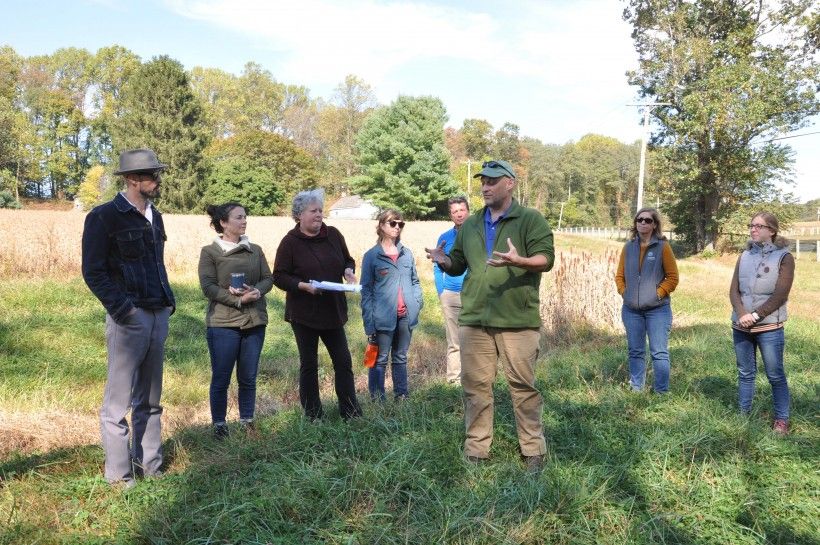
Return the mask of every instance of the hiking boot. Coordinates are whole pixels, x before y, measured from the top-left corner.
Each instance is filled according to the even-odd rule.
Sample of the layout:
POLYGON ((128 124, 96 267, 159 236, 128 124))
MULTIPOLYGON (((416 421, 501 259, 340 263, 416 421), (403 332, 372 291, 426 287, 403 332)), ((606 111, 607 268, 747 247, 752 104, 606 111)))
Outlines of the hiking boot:
POLYGON ((215 439, 219 440, 223 440, 229 437, 230 433, 228 427, 226 423, 213 424, 213 435, 215 439))
POLYGON ((528 472, 532 474, 538 474, 542 472, 544 465, 544 455, 534 455, 532 456, 523 456, 524 463, 528 472))
POLYGON ((251 438, 259 438, 259 433, 257 429, 253 420, 240 420, 241 427, 247 436, 251 438))
POLYGON ((781 436, 786 436, 789 432, 789 424, 787 420, 781 419, 776 419, 773 424, 772 428, 775 433, 781 436))

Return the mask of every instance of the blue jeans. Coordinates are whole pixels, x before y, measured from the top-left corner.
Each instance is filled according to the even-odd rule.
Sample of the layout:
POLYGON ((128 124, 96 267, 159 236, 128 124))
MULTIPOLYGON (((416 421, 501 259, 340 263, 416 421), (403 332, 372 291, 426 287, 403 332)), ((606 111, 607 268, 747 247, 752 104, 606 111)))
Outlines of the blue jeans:
POLYGON ((733 339, 736 356, 738 372, 738 397, 741 413, 750 413, 755 389, 755 380, 757 368, 756 350, 759 349, 762 357, 766 374, 772 389, 775 419, 789 420, 790 395, 783 362, 785 343, 784 328, 758 333, 749 333, 733 329, 733 339))
POLYGON ((253 420, 255 408, 256 380, 260 356, 265 337, 265 324, 247 329, 220 327, 207 327, 207 342, 211 359, 212 376, 209 395, 212 420, 215 423, 225 422, 227 407, 227 392, 234 366, 236 364, 239 412, 240 420, 253 420))
POLYGON ((368 387, 372 400, 385 400, 385 376, 388 359, 392 352, 392 368, 393 390, 396 399, 408 397, 407 358, 407 353, 412 335, 407 316, 397 318, 396 328, 392 331, 377 331, 377 339, 379 350, 375 366, 369 369, 368 376, 368 387))
POLYGON ((668 341, 672 323, 672 316, 671 305, 667 304, 646 310, 635 310, 623 305, 622 310, 622 318, 627 336, 630 382, 632 389, 638 391, 643 389, 645 380, 646 368, 645 356, 646 338, 649 337, 649 348, 653 363, 654 389, 655 393, 666 393, 669 389, 670 365, 668 347, 668 341))

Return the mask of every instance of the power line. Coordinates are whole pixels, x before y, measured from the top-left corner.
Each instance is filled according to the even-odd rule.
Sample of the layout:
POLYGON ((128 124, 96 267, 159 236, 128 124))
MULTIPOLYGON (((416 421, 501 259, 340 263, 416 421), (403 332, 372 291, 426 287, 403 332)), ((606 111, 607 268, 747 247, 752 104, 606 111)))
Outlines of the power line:
POLYGON ((800 134, 773 138, 769 140, 766 140, 769 142, 777 140, 781 140, 785 139, 796 138, 809 135, 820 134, 820 131, 816 131, 807 133, 800 134))

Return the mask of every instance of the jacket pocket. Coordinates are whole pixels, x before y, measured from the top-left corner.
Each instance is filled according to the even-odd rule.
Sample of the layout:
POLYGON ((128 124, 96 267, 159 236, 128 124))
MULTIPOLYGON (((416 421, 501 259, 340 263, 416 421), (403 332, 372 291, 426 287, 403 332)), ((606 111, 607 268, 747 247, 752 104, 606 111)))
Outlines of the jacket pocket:
POLYGON ((130 230, 120 232, 115 235, 118 249, 123 260, 139 260, 143 258, 145 254, 145 247, 144 236, 142 230, 130 230))

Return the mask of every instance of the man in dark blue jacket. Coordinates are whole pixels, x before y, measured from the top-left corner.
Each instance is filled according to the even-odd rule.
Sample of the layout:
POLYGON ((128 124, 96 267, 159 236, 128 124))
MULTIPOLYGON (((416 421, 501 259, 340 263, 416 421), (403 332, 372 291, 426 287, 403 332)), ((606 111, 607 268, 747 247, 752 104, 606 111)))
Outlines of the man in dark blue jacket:
POLYGON ((128 488, 134 485, 135 475, 158 476, 162 462, 160 421, 162 410, 160 403, 165 342, 168 332, 168 320, 176 305, 164 264, 164 244, 166 237, 162 217, 150 200, 160 196, 160 173, 166 168, 149 148, 121 152, 118 174, 124 176, 126 188, 112 200, 94 208, 86 217, 82 240, 82 272, 85 282, 106 309, 106 338, 108 358, 108 373, 100 415, 102 444, 105 454, 105 478, 112 483, 121 483, 128 488), (130 407, 132 415, 130 430, 126 416, 130 407))

